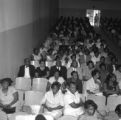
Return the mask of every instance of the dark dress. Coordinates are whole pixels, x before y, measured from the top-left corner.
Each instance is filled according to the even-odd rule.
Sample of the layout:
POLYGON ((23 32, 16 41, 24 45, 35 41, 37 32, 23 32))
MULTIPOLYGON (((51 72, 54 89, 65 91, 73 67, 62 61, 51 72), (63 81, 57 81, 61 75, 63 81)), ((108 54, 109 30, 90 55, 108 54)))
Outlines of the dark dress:
POLYGON ((46 66, 44 70, 39 69, 41 68, 39 67, 37 67, 36 71, 38 74, 40 78, 41 78, 47 75, 47 73, 49 70, 48 66, 47 68, 46 66))
MULTIPOLYGON (((114 81, 112 86, 109 85, 109 82, 104 82, 104 84, 106 84, 108 90, 111 90, 116 91, 116 89, 118 84, 115 80, 115 83, 114 81)), ((103 92, 103 94, 106 98, 106 103, 105 103, 107 106, 107 101, 109 96, 113 94, 109 93, 103 92)))

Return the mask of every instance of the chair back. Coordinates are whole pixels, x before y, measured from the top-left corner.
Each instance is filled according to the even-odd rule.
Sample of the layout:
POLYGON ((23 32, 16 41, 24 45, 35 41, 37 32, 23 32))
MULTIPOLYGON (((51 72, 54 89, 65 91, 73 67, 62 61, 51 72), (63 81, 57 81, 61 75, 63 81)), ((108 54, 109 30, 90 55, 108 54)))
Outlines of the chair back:
POLYGON ((108 111, 114 111, 117 105, 120 104, 121 104, 121 96, 116 96, 118 95, 112 96, 114 95, 110 96, 109 95, 107 102, 107 107, 108 111))
POLYGON ((33 79, 32 90, 36 91, 40 91, 45 93, 46 91, 47 84, 48 80, 44 78, 35 78, 33 79))
POLYGON ((41 101, 44 95, 44 93, 39 91, 26 91, 25 94, 25 101, 24 105, 30 106, 33 105, 40 105, 41 103, 41 101))
POLYGON ((106 104, 105 106, 106 100, 105 96, 101 95, 102 96, 96 95, 88 95, 87 98, 88 101, 89 99, 92 100, 97 104, 99 112, 100 111, 105 111, 106 109, 106 104))
POLYGON ((18 77, 17 79, 16 77, 15 83, 15 87, 17 90, 21 90, 26 91, 27 90, 31 90, 31 79, 30 78, 18 77))

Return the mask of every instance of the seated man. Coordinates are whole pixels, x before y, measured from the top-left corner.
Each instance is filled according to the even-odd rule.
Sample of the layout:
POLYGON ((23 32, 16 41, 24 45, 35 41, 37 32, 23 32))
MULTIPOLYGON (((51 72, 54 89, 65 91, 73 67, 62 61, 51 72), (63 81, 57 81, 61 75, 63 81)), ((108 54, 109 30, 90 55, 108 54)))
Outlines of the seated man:
POLYGON ((57 71, 59 71, 59 75, 65 79, 66 81, 67 75, 67 70, 65 66, 62 66, 61 62, 59 58, 57 58, 56 63, 56 65, 51 67, 50 70, 50 77, 54 76, 55 71, 59 70, 57 71))
POLYGON ((25 58, 24 61, 24 65, 20 66, 18 74, 18 77, 33 78, 35 75, 35 67, 32 65, 30 65, 30 61, 29 58, 25 58))
POLYGON ((99 93, 101 88, 101 83, 99 79, 98 80, 99 76, 99 71, 95 69, 95 70, 92 71, 92 78, 87 81, 86 84, 86 90, 88 94, 92 94, 99 93))
POLYGON ((48 116, 53 118, 54 119, 58 119, 62 114, 62 109, 64 105, 63 102, 63 94, 59 91, 60 89, 60 84, 58 82, 54 82, 51 86, 51 90, 46 93, 42 101, 42 106, 43 110, 42 111, 44 116, 47 118, 48 116))
POLYGON ((83 114, 83 100, 81 99, 83 99, 81 95, 81 94, 78 93, 76 86, 76 84, 72 82, 70 82, 69 87, 67 91, 64 96, 64 106, 65 104, 64 109, 64 115, 70 115, 76 117, 77 117, 82 114, 83 114))

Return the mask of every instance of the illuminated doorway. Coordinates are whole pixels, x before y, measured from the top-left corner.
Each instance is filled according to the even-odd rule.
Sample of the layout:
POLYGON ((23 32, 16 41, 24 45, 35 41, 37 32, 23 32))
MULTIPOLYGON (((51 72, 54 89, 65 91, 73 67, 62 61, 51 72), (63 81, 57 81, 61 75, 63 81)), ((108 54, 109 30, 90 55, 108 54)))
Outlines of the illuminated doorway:
POLYGON ((99 27, 100 23, 101 11, 99 10, 88 9, 86 12, 86 17, 88 17, 91 25, 94 26, 95 26, 99 27))

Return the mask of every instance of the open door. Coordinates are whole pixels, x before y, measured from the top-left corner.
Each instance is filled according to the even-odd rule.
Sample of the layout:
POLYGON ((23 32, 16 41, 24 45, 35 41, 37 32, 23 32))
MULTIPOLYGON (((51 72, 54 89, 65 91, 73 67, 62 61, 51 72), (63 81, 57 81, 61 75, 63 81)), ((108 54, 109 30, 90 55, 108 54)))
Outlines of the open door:
POLYGON ((101 11, 99 10, 87 9, 86 13, 86 17, 88 17, 91 25, 94 26, 99 27, 100 25, 100 21, 101 11))

